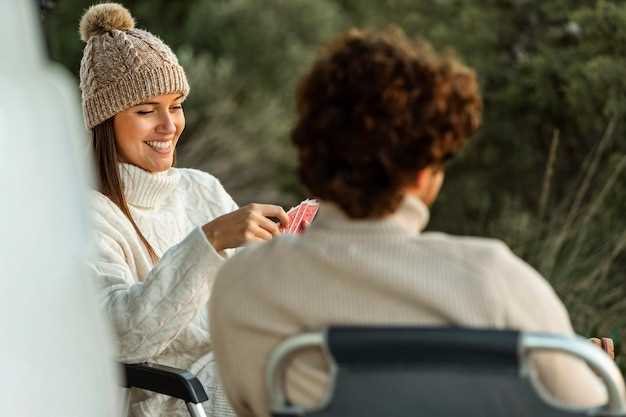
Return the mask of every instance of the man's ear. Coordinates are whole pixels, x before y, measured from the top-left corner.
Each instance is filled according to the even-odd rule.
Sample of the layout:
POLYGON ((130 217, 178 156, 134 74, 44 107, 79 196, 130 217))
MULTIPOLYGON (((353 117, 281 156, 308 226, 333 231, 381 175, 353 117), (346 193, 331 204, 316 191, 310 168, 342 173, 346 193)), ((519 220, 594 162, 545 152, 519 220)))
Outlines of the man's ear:
POLYGON ((421 199, 425 204, 429 206, 436 200, 443 182, 444 174, 442 169, 434 166, 428 166, 414 173, 414 180, 412 181, 404 188, 405 192, 421 199))
POLYGON ((428 189, 432 180, 433 170, 429 167, 425 167, 415 173, 411 182, 406 185, 406 190, 412 194, 417 195, 422 195, 424 191, 428 189))

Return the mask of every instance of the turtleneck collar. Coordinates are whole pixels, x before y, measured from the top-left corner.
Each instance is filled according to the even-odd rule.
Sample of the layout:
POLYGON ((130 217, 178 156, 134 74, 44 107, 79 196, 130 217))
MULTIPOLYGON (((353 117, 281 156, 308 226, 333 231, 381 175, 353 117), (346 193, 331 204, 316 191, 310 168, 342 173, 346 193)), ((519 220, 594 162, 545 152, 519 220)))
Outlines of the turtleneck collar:
POLYGON ((122 186, 127 203, 136 207, 151 208, 157 207, 163 203, 171 194, 177 186, 180 178, 180 174, 176 169, 172 168, 166 171, 155 173, 151 173, 131 164, 121 163, 118 164, 122 186))
POLYGON ((359 230, 365 232, 370 231, 376 233, 388 231, 395 233, 419 234, 426 227, 430 216, 428 207, 418 198, 406 195, 399 208, 392 214, 381 219, 350 219, 339 207, 332 203, 326 202, 321 202, 318 217, 314 221, 311 229, 319 228, 340 231, 348 229, 352 232, 359 230))

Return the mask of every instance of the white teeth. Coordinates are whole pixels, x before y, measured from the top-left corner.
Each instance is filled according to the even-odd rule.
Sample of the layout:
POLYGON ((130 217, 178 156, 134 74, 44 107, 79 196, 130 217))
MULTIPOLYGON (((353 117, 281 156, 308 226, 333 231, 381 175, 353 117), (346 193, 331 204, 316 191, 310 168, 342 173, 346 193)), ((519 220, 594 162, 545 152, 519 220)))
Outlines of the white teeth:
POLYGON ((145 143, 149 144, 148 145, 156 149, 162 150, 169 149, 171 145, 171 141, 150 141, 145 143))

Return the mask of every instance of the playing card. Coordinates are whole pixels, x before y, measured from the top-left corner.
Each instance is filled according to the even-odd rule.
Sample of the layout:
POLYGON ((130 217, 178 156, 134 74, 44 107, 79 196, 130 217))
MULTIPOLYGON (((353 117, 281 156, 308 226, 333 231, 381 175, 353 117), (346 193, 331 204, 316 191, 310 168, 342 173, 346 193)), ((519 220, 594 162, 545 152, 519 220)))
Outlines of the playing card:
POLYGON ((289 233, 298 234, 303 232, 312 221, 316 215, 319 207, 319 202, 316 200, 309 199, 300 203, 299 205, 292 208, 287 212, 289 219, 289 224, 280 230, 284 233, 289 233))

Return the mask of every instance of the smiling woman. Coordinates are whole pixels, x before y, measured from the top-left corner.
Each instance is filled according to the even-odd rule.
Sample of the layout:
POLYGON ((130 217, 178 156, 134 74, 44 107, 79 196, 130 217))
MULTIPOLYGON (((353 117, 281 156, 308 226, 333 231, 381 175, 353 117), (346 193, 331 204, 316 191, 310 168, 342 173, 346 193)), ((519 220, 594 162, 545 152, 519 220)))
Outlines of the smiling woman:
POLYGON ((122 190, 118 173, 118 166, 120 162, 140 168, 147 172, 154 173, 166 171, 175 164, 175 146, 186 124, 182 108, 183 94, 174 93, 155 97, 149 97, 146 101, 122 111, 93 128, 93 143, 100 181, 100 191, 115 203, 129 220, 153 261, 157 260, 158 256, 135 222, 129 208, 122 190))
MULTIPOLYGON (((89 8, 80 22, 81 39, 86 43, 81 64, 80 77, 85 124, 91 131, 98 184, 93 196, 96 253, 89 263, 104 301, 104 307, 118 334, 119 359, 124 362, 152 362, 192 370, 204 384, 210 399, 204 406, 209 415, 216 417, 232 416, 233 412, 226 399, 215 371, 208 325, 208 302, 215 274, 233 250, 250 242, 268 240, 281 233, 274 219, 285 225, 289 220, 279 206, 254 204, 239 208, 214 176, 198 170, 175 168, 175 149, 186 124, 182 103, 190 92, 185 73, 171 49, 151 33, 135 28, 133 19, 126 8, 114 3, 104 3, 89 8)), ((182 416, 187 414, 182 402, 147 392, 131 392, 130 403, 132 416, 182 416)))

